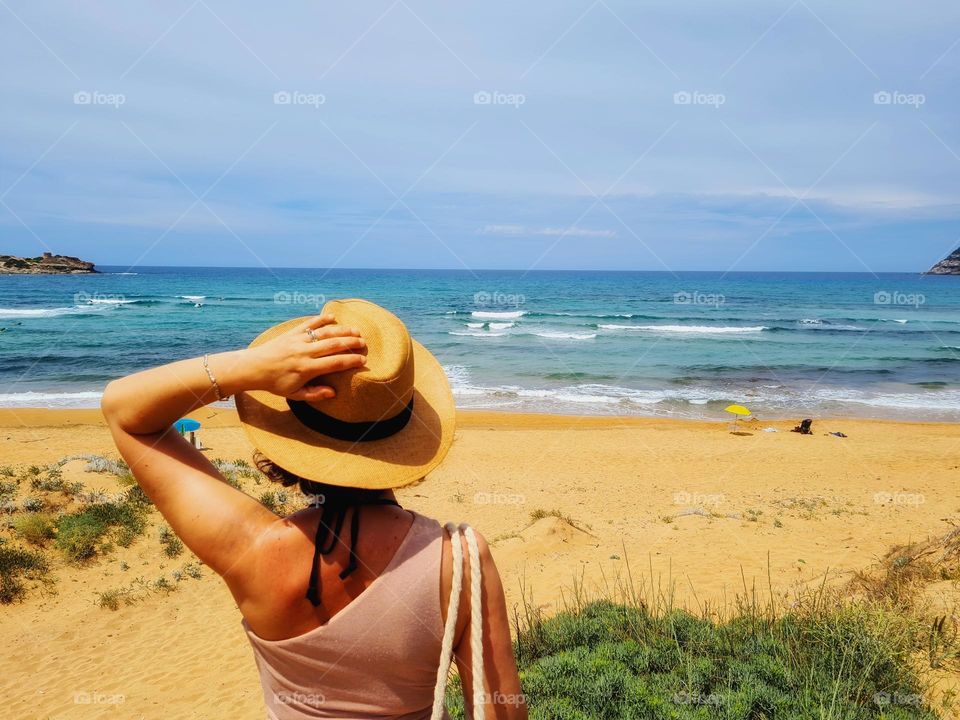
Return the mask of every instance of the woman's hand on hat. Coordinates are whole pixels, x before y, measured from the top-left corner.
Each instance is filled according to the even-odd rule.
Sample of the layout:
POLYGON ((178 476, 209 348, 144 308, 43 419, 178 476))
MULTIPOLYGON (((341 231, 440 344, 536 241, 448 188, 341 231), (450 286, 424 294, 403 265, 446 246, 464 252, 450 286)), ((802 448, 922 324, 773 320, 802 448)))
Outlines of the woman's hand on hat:
POLYGON ((249 389, 265 390, 290 399, 312 401, 332 398, 336 393, 331 386, 309 383, 325 375, 362 367, 366 361, 366 345, 358 330, 337 325, 333 314, 316 316, 296 327, 258 346, 245 350, 249 389))

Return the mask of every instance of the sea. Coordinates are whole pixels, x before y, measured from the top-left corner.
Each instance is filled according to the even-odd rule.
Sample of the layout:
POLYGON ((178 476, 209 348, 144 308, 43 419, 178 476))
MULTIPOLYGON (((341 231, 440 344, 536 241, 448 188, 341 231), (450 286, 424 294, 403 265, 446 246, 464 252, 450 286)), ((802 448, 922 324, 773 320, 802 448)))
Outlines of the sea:
POLYGON ((870 273, 501 271, 134 267, 102 267, 99 275, 0 276, 0 407, 97 407, 103 386, 113 378, 178 359, 243 347, 266 327, 292 317, 316 314, 328 299, 363 297, 391 309, 444 366, 459 407, 507 411, 719 419, 729 403, 745 404, 758 418, 849 417, 960 421, 960 277, 870 273))

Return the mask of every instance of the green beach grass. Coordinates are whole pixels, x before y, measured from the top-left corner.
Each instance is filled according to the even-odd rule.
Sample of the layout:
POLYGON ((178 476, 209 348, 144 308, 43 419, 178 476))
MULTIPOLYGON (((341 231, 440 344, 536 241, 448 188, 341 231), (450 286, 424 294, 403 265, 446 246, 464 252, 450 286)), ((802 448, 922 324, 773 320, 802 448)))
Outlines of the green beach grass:
MULTIPOLYGON (((514 649, 530 717, 536 720, 708 719, 751 720, 878 720, 933 719, 941 716, 929 704, 929 684, 923 670, 958 662, 956 638, 947 638, 918 610, 908 611, 902 603, 902 583, 885 595, 875 584, 869 597, 849 587, 808 592, 783 609, 758 602, 755 591, 745 592, 729 612, 718 613, 705 608, 697 614, 671 607, 670 595, 636 593, 630 583, 605 593, 613 599, 587 599, 582 587, 574 586, 573 598, 562 611, 549 618, 529 599, 517 613, 514 649)), ((447 688, 447 705, 455 719, 465 718, 461 687, 456 677, 447 688)), ((513 703, 517 698, 493 697, 494 702, 513 703)), ((952 695, 941 698, 944 707, 952 703, 952 695)))
MULTIPOLYGON (((54 572, 59 563, 93 564, 108 557, 118 547, 128 547, 140 538, 157 520, 151 501, 137 484, 128 466, 123 461, 92 454, 77 454, 45 466, 0 466, 0 605, 23 600, 33 587, 43 584, 55 591, 54 572), (110 475, 116 479, 116 493, 88 492, 81 482, 65 482, 62 469, 66 463, 83 460, 85 472, 110 475)), ((272 511, 281 514, 295 509, 293 498, 284 490, 256 490, 266 480, 260 472, 242 458, 230 462, 214 458, 213 462, 220 469, 228 483, 255 496, 272 511)), ((98 603, 103 607, 115 609, 145 595, 144 589, 168 591, 177 586, 162 576, 152 583, 142 579, 136 586, 100 592, 98 603)), ((187 548, 166 524, 160 523, 157 533, 163 557, 173 559, 180 557, 187 548)), ((189 562, 182 569, 174 572, 174 582, 196 575, 193 564, 189 562)))

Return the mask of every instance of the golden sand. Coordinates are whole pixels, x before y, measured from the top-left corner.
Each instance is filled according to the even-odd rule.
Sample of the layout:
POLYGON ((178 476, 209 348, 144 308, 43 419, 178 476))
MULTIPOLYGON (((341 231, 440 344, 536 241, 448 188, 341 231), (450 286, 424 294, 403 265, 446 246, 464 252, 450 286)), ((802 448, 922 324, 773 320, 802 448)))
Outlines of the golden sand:
MULTIPOLYGON (((813 437, 790 433, 788 422, 741 424, 741 434, 732 434, 726 424, 655 419, 570 417, 463 412, 449 458, 426 482, 398 493, 402 504, 439 519, 469 522, 492 542, 511 607, 521 599, 521 586, 549 611, 558 609, 575 580, 595 590, 626 576, 627 561, 635 585, 653 586, 682 606, 724 605, 747 586, 789 600, 798 587, 824 581, 839 582, 878 559, 892 545, 944 533, 960 509, 960 425, 839 419, 815 421, 813 437), (836 430, 848 434, 844 439, 824 434, 836 430)), ((112 611, 97 606, 97 593, 127 584, 138 575, 150 580, 184 563, 163 558, 156 542, 156 516, 147 537, 86 567, 55 564, 53 591, 33 590, 22 603, 0 607, 0 674, 5 718, 263 718, 257 674, 237 610, 224 586, 204 568, 201 580, 185 580, 171 595, 153 594, 135 605, 112 611)), ((98 410, 0 410, 0 464, 45 464, 78 452, 117 456, 98 410)), ((250 458, 251 450, 232 411, 206 408, 193 415, 205 424, 199 434, 210 458, 250 458)), ((69 463, 64 474, 92 489, 108 490, 112 478, 82 472, 82 463, 69 463)))

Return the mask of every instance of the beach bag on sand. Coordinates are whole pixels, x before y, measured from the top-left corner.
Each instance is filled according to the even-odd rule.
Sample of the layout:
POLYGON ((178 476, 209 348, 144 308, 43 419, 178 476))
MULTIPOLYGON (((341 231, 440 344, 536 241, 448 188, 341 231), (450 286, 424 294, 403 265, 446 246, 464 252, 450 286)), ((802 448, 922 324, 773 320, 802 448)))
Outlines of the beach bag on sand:
POLYGON ((448 522, 445 527, 451 538, 453 561, 453 574, 450 601, 443 635, 441 653, 436 682, 431 720, 442 720, 445 713, 444 703, 447 680, 453 656, 453 640, 458 616, 463 577, 463 554, 460 536, 461 530, 467 541, 471 575, 470 601, 471 607, 471 663, 474 688, 474 717, 483 719, 484 677, 481 599, 481 572, 478 546, 474 530, 466 524, 456 525, 448 522))
POLYGON ((802 434, 812 434, 811 425, 812 427, 812 419, 803 419, 798 426, 795 426, 792 431, 802 434))

